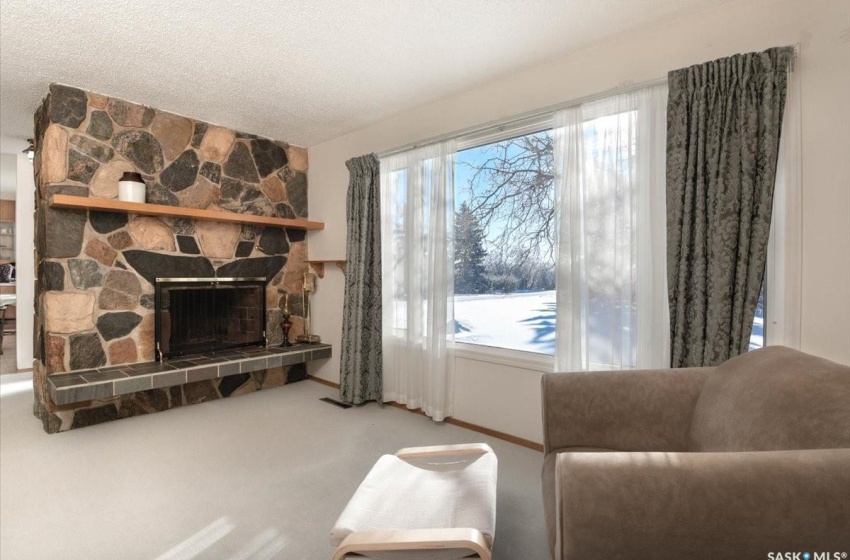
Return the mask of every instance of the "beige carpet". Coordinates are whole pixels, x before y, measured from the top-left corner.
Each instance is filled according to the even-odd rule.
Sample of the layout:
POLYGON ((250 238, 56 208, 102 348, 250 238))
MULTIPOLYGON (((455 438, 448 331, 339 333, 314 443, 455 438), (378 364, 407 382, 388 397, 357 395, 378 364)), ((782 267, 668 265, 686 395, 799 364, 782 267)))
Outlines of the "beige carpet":
POLYGON ((47 436, 32 414, 31 377, 27 374, 0 376, 0 559, 240 559, 322 560, 332 556, 327 534, 341 510, 379 455, 407 446, 484 441, 495 449, 499 459, 499 487, 495 558, 501 560, 543 560, 547 557, 539 478, 542 454, 451 425, 439 425, 421 416, 374 404, 343 410, 317 400, 323 396, 335 397, 335 390, 310 381, 247 395, 47 436))

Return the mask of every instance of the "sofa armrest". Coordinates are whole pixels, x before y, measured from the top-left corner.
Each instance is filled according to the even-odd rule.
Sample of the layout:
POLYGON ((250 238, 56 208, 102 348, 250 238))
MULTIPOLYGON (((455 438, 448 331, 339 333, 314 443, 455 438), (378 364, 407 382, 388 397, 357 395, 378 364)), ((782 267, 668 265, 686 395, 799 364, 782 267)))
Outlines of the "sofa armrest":
POLYGON ((542 399, 545 454, 564 447, 591 447, 621 450, 681 451, 687 450, 688 431, 696 401, 708 375, 714 368, 683 368, 675 369, 607 371, 545 374, 542 379, 542 399))
POLYGON ((595 558, 651 558, 655 560, 690 558, 767 558, 769 552, 792 551, 850 551, 850 449, 712 453, 561 453, 556 462, 556 558, 564 560, 595 558))

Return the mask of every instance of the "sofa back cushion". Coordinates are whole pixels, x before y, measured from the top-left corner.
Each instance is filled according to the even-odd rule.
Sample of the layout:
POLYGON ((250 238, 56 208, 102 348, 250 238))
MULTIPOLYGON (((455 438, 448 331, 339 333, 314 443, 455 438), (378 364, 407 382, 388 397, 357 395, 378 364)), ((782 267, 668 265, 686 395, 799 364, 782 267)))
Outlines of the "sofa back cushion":
POLYGON ((774 346, 742 354, 719 365, 706 381, 695 408, 690 431, 690 450, 695 451, 755 451, 833 448, 850 448, 850 367, 842 365, 781 346, 774 346))

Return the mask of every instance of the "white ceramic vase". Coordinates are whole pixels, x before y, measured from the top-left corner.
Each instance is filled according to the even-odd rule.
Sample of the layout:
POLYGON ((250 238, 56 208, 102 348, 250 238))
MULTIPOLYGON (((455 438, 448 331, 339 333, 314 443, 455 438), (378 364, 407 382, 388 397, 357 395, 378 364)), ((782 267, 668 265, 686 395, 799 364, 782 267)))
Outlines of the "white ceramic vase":
POLYGON ((144 181, 139 173, 129 172, 125 172, 120 179, 118 183, 118 198, 120 201, 140 203, 145 203, 145 196, 146 190, 144 181))

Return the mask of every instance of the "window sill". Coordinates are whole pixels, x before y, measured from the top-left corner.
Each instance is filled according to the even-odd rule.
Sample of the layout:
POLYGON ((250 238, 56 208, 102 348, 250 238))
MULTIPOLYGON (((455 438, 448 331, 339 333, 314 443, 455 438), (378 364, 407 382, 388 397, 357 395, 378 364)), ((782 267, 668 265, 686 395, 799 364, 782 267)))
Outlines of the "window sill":
POLYGON ((455 357, 465 359, 490 363, 527 370, 548 373, 554 371, 554 357, 549 355, 472 344, 464 343, 455 343, 455 357))

